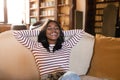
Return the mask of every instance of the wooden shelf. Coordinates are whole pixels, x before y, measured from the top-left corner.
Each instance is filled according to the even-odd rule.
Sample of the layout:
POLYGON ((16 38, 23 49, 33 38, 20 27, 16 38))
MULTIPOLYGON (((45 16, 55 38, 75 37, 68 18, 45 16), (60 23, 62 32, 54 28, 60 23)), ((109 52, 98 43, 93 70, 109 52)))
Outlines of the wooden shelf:
POLYGON ((62 14, 58 14, 58 16, 64 16, 62 17, 66 16, 69 16, 69 14, 64 14, 60 13, 62 14))
POLYGON ((100 17, 104 15, 100 13, 96 13, 95 16, 100 17))
POLYGON ((37 19, 37 16, 29 16, 32 17, 36 17, 37 19))
POLYGON ((55 8, 55 6, 45 6, 47 7, 43 6, 45 7, 40 7, 40 9, 51 8, 55 8))
POLYGON ((103 10, 105 8, 96 8, 96 10, 103 10))
POLYGON ((58 7, 69 6, 71 5, 68 4, 58 4, 58 7))
POLYGON ((114 0, 112 1, 106 1, 96 2, 96 4, 100 4, 109 3, 119 2, 114 0))
POLYGON ((40 15, 40 17, 54 17, 54 15, 50 15, 46 16, 44 15, 40 15))
POLYGON ((35 8, 30 8, 30 10, 38 10, 35 8))
POLYGON ((36 2, 36 0, 30 0, 30 3, 32 3, 36 2))

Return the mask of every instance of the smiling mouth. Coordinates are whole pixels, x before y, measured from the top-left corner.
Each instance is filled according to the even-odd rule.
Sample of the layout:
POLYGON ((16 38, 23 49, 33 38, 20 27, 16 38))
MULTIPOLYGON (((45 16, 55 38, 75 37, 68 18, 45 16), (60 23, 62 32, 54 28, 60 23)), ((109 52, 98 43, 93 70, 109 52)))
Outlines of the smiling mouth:
POLYGON ((57 36, 57 33, 51 33, 53 34, 49 34, 52 36, 57 36))

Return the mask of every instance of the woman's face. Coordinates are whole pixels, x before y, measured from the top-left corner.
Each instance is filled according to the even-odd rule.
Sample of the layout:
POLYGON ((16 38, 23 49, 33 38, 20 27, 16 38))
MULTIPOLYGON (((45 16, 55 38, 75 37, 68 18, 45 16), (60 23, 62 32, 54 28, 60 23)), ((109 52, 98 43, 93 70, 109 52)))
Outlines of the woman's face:
POLYGON ((55 44, 57 40, 60 35, 60 30, 58 26, 55 22, 50 22, 48 25, 48 26, 46 30, 46 34, 49 44, 55 44))

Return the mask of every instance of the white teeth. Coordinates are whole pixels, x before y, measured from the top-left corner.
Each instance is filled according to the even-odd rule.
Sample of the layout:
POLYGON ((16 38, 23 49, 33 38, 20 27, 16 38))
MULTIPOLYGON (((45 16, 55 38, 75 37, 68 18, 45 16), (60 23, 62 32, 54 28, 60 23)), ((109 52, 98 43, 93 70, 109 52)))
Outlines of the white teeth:
POLYGON ((57 35, 56 33, 53 33, 51 34, 52 36, 57 35))

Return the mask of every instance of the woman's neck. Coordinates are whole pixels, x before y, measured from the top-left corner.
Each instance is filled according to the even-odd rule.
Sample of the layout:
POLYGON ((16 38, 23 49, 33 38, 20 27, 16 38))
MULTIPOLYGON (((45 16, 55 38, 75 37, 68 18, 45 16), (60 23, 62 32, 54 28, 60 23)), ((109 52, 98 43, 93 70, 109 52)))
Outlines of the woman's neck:
POLYGON ((47 41, 50 43, 48 44, 55 44, 57 42, 55 41, 49 41, 51 40, 47 41))

